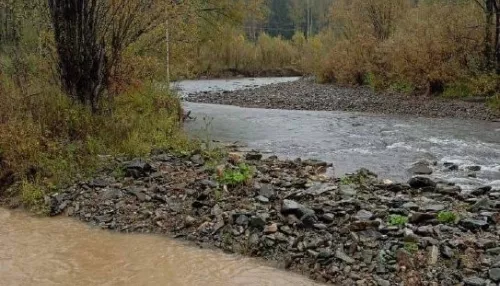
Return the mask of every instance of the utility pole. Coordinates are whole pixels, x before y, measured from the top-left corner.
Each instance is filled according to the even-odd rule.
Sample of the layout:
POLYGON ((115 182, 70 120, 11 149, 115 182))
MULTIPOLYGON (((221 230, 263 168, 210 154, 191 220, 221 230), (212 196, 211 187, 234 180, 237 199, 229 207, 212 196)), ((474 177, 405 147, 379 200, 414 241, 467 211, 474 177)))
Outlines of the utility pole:
POLYGON ((306 27, 307 34, 307 38, 310 38, 312 35, 312 9, 311 0, 307 0, 307 6, 306 21, 307 29, 306 27))
POLYGON ((166 59, 166 77, 168 88, 170 88, 170 34, 169 15, 169 7, 167 7, 166 12, 166 23, 165 21, 166 29, 165 33, 166 43, 166 54, 167 52, 166 59))

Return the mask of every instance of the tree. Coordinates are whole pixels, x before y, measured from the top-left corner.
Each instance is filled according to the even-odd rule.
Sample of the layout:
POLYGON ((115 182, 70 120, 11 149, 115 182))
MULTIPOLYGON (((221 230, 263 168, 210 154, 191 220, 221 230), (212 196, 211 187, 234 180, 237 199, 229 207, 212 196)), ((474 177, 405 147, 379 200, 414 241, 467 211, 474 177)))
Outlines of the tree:
POLYGON ((486 69, 491 70, 495 70, 497 74, 500 74, 500 8, 499 10, 500 4, 498 0, 473 0, 481 7, 485 14, 485 27, 484 48, 486 67, 486 69))

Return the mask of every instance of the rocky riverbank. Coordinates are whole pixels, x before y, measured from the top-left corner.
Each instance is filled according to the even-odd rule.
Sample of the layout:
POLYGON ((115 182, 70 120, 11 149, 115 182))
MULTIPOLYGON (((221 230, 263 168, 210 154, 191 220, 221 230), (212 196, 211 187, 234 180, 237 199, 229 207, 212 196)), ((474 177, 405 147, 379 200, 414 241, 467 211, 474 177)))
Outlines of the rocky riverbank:
POLYGON ((308 276, 318 281, 338 285, 414 285, 496 285, 500 278, 500 191, 487 186, 470 192, 464 192, 458 187, 442 182, 436 182, 424 177, 414 177, 407 183, 395 183, 381 179, 366 169, 342 178, 333 178, 326 175, 330 164, 313 160, 280 160, 273 156, 264 159, 258 152, 243 153, 235 151, 216 164, 201 155, 181 157, 165 153, 157 152, 146 160, 125 161, 94 179, 76 184, 46 199, 52 215, 65 214, 103 228, 116 231, 164 234, 191 241, 201 246, 219 248, 227 251, 274 261, 279 266, 308 276))
POLYGON ((302 79, 298 81, 269 85, 254 89, 239 90, 231 92, 223 92, 191 94, 186 97, 187 101, 203 103, 234 105, 242 107, 275 109, 343 111, 366 112, 378 114, 388 114, 407 115, 427 117, 448 117, 465 119, 494 120, 499 119, 500 115, 490 110, 485 102, 468 101, 438 97, 409 96, 401 94, 383 94, 375 93, 371 89, 362 87, 354 88, 314 83, 312 79, 302 79))

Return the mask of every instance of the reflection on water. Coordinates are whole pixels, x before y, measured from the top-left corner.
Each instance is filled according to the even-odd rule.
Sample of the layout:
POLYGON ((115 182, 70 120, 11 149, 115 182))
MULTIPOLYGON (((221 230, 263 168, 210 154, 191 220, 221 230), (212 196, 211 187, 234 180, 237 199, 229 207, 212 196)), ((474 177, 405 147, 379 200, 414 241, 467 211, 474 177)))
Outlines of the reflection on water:
POLYGON ((49 218, 34 218, 22 213, 0 209, 0 285, 19 286, 36 285, 171 285, 201 286, 216 285, 316 285, 305 278, 268 267, 260 266, 253 260, 240 258, 213 251, 203 250, 183 245, 165 237, 117 234, 90 228, 83 224, 69 219, 49 218))

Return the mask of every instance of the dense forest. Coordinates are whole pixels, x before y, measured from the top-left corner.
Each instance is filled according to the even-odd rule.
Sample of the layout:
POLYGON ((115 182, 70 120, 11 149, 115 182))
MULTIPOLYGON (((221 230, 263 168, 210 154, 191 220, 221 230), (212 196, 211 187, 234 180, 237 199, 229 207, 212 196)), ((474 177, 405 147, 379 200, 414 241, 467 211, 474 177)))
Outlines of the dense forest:
POLYGON ((100 165, 103 154, 118 154, 132 156, 146 154, 154 148, 167 148, 181 152, 197 147, 185 138, 179 123, 182 113, 179 101, 168 89, 166 83, 175 79, 243 75, 315 75, 318 81, 343 85, 366 85, 378 91, 391 91, 416 96, 485 97, 493 108, 500 109, 498 90, 500 67, 500 1, 496 0, 197 0, 190 1, 159 0, 1 0, 0 5, 0 149, 0 190, 15 185, 10 191, 20 193, 25 203, 37 202, 56 185, 76 176, 83 176, 100 165))

